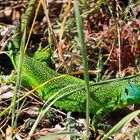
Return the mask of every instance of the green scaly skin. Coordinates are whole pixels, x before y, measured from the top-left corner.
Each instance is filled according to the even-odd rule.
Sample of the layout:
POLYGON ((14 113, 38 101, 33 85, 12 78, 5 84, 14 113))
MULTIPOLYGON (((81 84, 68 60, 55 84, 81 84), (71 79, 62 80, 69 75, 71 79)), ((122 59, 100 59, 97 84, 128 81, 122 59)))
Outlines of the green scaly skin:
MULTIPOLYGON (((131 77, 124 78, 120 79, 107 81, 96 84, 92 82, 90 87, 91 91, 90 98, 90 111, 93 113, 99 113, 97 112, 103 109, 105 112, 110 111, 135 103, 139 103, 140 99, 140 77, 139 73, 138 75, 131 77)), ((54 77, 59 76, 61 75, 48 67, 48 66, 38 61, 34 58, 32 58, 27 55, 25 55, 24 60, 22 71, 22 73, 24 81, 34 88, 35 87, 54 77)), ((85 85, 85 81, 74 77, 72 76, 67 76, 56 80, 37 90, 38 94, 44 99, 46 100, 48 99, 57 92, 61 90, 61 91, 58 95, 62 95, 68 92, 72 92, 74 90, 81 88, 85 85), (70 87, 66 89, 67 86, 72 85, 74 85, 73 84, 77 86, 70 87), (64 90, 61 89, 65 88, 64 90)), ((16 36, 15 38, 11 40, 8 46, 9 52, 9 56, 16 70, 17 70, 17 65, 19 53, 20 44, 24 31, 29 27, 29 23, 33 14, 34 14, 35 5, 36 1, 35 0, 31 0, 29 6, 26 11, 20 27, 18 31, 20 32, 20 35, 16 36), (14 53, 12 53, 16 50, 18 50, 14 53)), ((55 103, 55 106, 65 110, 77 112, 85 112, 86 94, 84 88, 73 92, 73 93, 67 96, 66 96, 55 103)), ((102 3, 104 1, 102 0, 98 1, 102 3)), ((26 38, 23 39, 26 40, 26 38)))
MULTIPOLYGON (((139 103, 140 99, 140 74, 138 74, 138 75, 130 77, 123 78, 110 80, 109 81, 101 82, 96 84, 92 82, 90 82, 90 86, 91 92, 90 97, 90 112, 95 113, 99 110, 104 109, 106 112, 118 109, 131 104, 138 103, 139 103), (93 97, 95 96, 96 98, 93 97)), ((50 79, 61 75, 48 67, 47 65, 43 64, 35 59, 36 58, 32 58, 27 55, 25 55, 23 67, 23 75, 28 81, 29 85, 33 87, 34 88, 50 79)), ((83 87, 85 83, 85 81, 78 78, 76 78, 72 76, 67 76, 53 81, 45 86, 41 88, 37 91, 38 93, 43 99, 48 100, 49 98, 50 97, 63 88, 67 87, 66 86, 74 84, 76 86, 68 88, 60 92, 58 96, 64 94, 69 91, 69 92, 75 90, 76 88, 83 87)), ((55 105, 61 109, 68 110, 66 111, 81 112, 85 112, 86 94, 84 87, 83 89, 76 91, 65 97, 56 102, 55 105)), ((16 56, 15 62, 15 66, 17 65, 16 61, 18 60, 18 56, 16 56)))

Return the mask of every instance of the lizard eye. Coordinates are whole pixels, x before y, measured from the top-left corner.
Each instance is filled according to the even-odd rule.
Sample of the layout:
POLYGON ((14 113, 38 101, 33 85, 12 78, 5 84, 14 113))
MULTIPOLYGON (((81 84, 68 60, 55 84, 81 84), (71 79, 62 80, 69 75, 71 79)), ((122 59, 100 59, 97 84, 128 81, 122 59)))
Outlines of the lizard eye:
POLYGON ((125 92, 127 96, 128 94, 128 89, 126 87, 125 92))

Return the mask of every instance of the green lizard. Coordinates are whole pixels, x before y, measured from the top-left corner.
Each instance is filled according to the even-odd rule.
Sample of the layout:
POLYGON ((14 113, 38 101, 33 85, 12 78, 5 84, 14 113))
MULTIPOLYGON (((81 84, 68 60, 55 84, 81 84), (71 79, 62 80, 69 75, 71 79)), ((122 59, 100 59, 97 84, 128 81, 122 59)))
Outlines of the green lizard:
MULTIPOLYGON (((97 114, 101 111, 107 112, 121 108, 130 104, 139 103, 140 99, 140 74, 139 74, 135 76, 111 80, 98 83, 90 82, 90 86, 91 91, 90 96, 90 112, 96 114, 97 114)), ((70 92, 74 91, 74 92, 57 101, 54 105, 62 109, 70 111, 79 112, 85 112, 86 100, 86 93, 84 88, 85 82, 85 81, 78 78, 76 78, 72 76, 67 76, 54 80, 56 81, 52 81, 43 87, 37 90, 38 93, 43 99, 47 100, 58 91, 61 91, 57 96, 70 92), (81 88, 82 89, 76 91, 80 86, 81 88)), ((23 79, 25 79, 29 85, 33 87, 33 88, 54 77, 59 76, 61 75, 48 67, 48 66, 40 62, 34 58, 29 57, 26 53, 24 59, 22 73, 23 79)), ((18 51, 14 54, 15 49, 19 49, 19 46, 20 38, 16 38, 16 40, 13 39, 9 44, 9 48, 10 52, 9 56, 16 70, 17 70, 17 66, 19 57, 19 55, 18 51)))
MULTIPOLYGON (((90 106, 90 110, 92 113, 96 113, 98 111, 103 108, 107 111, 111 111, 116 109, 121 108, 130 104, 139 103, 140 99, 140 74, 134 76, 117 79, 110 80, 98 83, 90 82, 91 87, 91 91, 90 95, 91 99, 90 106), (94 96, 96 97, 94 100, 94 96)), ((33 87, 37 87, 37 86, 54 77, 60 76, 60 74, 51 69, 46 65, 38 61, 34 58, 32 58, 27 55, 25 55, 22 74, 23 74, 24 78, 26 78, 29 85, 33 87)), ((78 86, 76 87, 80 87, 84 86, 85 82, 85 81, 75 77, 71 76, 65 76, 67 77, 62 77, 56 80, 37 90, 38 94, 44 99, 46 100, 51 96, 63 88, 67 86, 73 84, 78 86)), ((57 101, 55 105, 60 108, 65 110, 77 112, 85 112, 85 105, 86 99, 85 95, 86 93, 84 89, 84 88, 71 94, 58 101, 57 101)), ((75 90, 75 86, 65 89, 61 91, 60 95, 65 93, 66 92, 70 91, 75 90)), ((15 69, 17 69, 17 65, 18 55, 16 55, 14 63, 15 69)))

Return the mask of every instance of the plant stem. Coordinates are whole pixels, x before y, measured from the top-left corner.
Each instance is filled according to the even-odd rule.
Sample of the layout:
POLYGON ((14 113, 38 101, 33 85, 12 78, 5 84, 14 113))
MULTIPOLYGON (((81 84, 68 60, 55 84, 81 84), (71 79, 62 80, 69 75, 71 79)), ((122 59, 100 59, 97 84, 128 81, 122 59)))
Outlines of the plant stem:
POLYGON ((89 121, 90 109, 89 104, 90 106, 89 102, 90 96, 89 79, 88 67, 87 56, 87 52, 86 50, 84 37, 83 26, 82 20, 80 14, 80 10, 78 4, 76 0, 74 0, 74 7, 76 20, 77 30, 78 28, 78 33, 80 44, 82 55, 83 62, 84 68, 84 77, 86 88, 86 94, 87 92, 86 97, 86 118, 87 128, 86 135, 85 139, 88 140, 89 138, 89 127, 90 123, 89 121))

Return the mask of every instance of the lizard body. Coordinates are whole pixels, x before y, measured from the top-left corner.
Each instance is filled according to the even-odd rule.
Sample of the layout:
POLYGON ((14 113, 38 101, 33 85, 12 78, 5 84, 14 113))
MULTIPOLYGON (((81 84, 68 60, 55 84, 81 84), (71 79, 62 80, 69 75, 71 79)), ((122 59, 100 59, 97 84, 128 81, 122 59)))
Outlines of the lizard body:
MULTIPOLYGON (((98 83, 90 82, 90 91, 91 89, 90 98, 90 112, 95 113, 99 110, 103 108, 107 111, 115 110, 116 109, 121 108, 130 104, 139 103, 140 99, 140 74, 138 74, 138 75, 130 77, 123 78, 112 80, 102 82, 98 83), (96 98, 93 97, 95 96, 96 98)), ((83 86, 83 89, 78 90, 63 98, 56 102, 55 105, 56 106, 62 109, 70 111, 81 112, 85 112, 86 94, 84 87, 85 81, 81 79, 71 76, 66 76, 55 80, 41 88, 37 91, 42 98, 46 100, 54 94, 69 85, 70 85, 74 84, 75 86, 62 90, 59 94, 61 95, 69 91, 69 92, 75 90, 77 86, 78 88, 83 86)), ((36 58, 32 58, 27 55, 25 55, 23 66, 23 76, 27 79, 30 86, 35 87, 45 82, 50 79, 61 75, 48 67, 47 65, 43 64, 35 59, 36 58)), ((18 56, 15 56, 16 60, 18 60, 18 56)), ((14 65, 17 66, 16 62, 14 65)))
MULTIPOLYGON (((132 77, 129 77, 113 80, 97 83, 90 82, 90 112, 95 113, 102 109, 106 111, 110 111, 135 103, 139 103, 140 99, 140 74, 137 75, 132 77)), ((85 82, 85 81, 78 78, 76 78, 72 76, 65 76, 53 81, 52 81, 43 87, 37 90, 38 94, 44 99, 47 100, 53 95, 57 92, 60 92, 57 96, 70 92, 74 91, 74 92, 64 97, 56 102, 55 105, 56 106, 62 109, 78 112, 85 112, 86 98, 86 93, 84 88, 85 82), (76 91, 76 89, 79 89, 79 90, 76 91)), ((47 81, 54 77, 59 76, 61 75, 48 67, 48 66, 40 62, 34 58, 32 58, 25 54, 22 71, 23 79, 26 79, 27 82, 30 86, 35 87, 47 81)), ((25 42, 26 38, 27 37, 23 38, 22 37, 27 29, 29 25, 34 9, 36 0, 32 0, 29 5, 21 22, 21 25, 19 29, 20 35, 15 37, 10 41, 8 46, 9 52, 9 56, 16 70, 17 70, 17 66, 19 57, 19 51, 18 51, 21 46, 20 42, 24 39, 25 42), (13 51, 17 50, 15 53, 13 51)), ((21 50, 20 53, 22 52, 21 50)))

